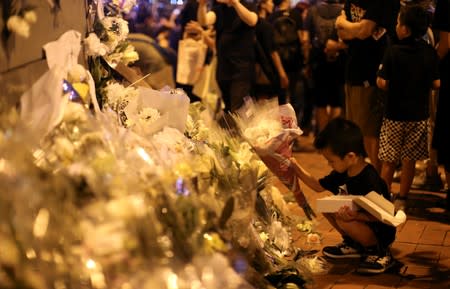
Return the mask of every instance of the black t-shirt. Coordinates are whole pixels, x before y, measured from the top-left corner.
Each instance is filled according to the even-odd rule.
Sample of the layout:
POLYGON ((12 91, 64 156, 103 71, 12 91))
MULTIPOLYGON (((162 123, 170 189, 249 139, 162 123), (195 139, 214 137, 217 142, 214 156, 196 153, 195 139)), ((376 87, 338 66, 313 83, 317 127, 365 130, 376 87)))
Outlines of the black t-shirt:
MULTIPOLYGON (((212 9, 216 15, 215 30, 216 28, 217 66, 217 80, 230 80, 235 79, 244 80, 252 80, 254 76, 255 55, 254 52, 254 40, 255 36, 254 27, 251 27, 241 20, 237 14, 234 8, 215 1, 212 9)), ((249 0, 244 0, 240 2, 249 10, 255 12, 257 7, 249 0)))
MULTIPOLYGON (((433 30, 440 31, 446 31, 450 33, 450 0, 438 0, 436 4, 436 8, 434 13, 432 26, 433 30)), ((450 80, 450 53, 446 53, 448 54, 442 59, 440 64, 441 70, 441 80, 444 81, 450 80)))
POLYGON ((334 194, 339 194, 343 189, 347 194, 356 195, 365 195, 372 191, 374 191, 380 194, 384 197, 389 200, 390 199, 390 195, 386 184, 371 164, 367 164, 365 167, 358 175, 350 177, 348 176, 347 172, 343 173, 339 173, 333 170, 329 175, 322 178, 319 181, 322 187, 334 194))
MULTIPOLYGON (((354 39, 347 41, 349 56, 347 65, 346 82, 352 85, 368 85, 375 86, 376 74, 378 67, 383 55, 387 39, 386 35, 378 40, 372 37, 361 40, 362 39, 354 39)), ((371 20, 381 26, 386 22, 386 15, 390 15, 390 14, 383 5, 383 1, 375 0, 348 0, 345 4, 344 9, 348 21, 353 22, 359 22, 364 19, 371 20)))
POLYGON ((399 121, 417 121, 426 120, 429 116, 429 97, 433 81, 439 78, 439 62, 437 54, 434 48, 421 39, 406 38, 387 48, 382 64, 378 73, 379 76, 389 81, 388 94, 386 99, 385 116, 389 119, 399 121))
POLYGON ((273 37, 273 28, 271 24, 265 19, 259 18, 257 24, 255 28, 256 37, 264 50, 268 57, 274 51, 276 51, 276 46, 273 37))

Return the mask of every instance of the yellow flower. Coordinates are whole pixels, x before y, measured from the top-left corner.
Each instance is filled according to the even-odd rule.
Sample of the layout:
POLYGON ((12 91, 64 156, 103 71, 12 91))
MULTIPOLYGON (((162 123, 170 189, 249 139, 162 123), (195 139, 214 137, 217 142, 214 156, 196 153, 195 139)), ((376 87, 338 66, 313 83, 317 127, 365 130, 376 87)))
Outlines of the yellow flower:
POLYGON ((36 23, 37 21, 37 14, 33 11, 28 11, 26 12, 25 12, 23 16, 24 20, 31 24, 36 23))
POLYGON ((7 27, 11 32, 15 33, 19 36, 26 38, 30 37, 30 26, 28 22, 19 16, 15 15, 13 15, 8 19, 7 23, 7 27))
POLYGON ((84 103, 87 103, 88 101, 89 88, 88 84, 81 82, 75 82, 77 83, 73 83, 72 86, 74 89, 83 100, 84 103))

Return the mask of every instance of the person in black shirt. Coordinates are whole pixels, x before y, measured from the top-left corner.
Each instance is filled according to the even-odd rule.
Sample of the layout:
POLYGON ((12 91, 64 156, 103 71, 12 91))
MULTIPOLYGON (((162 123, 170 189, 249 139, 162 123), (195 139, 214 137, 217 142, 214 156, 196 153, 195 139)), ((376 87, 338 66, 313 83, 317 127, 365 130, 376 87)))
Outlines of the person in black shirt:
MULTIPOLYGON (((444 167, 446 183, 449 191, 450 181, 450 136, 449 132, 450 114, 450 55, 450 0, 437 0, 432 27, 434 30, 439 31, 439 42, 437 50, 440 60, 440 67, 441 85, 439 93, 434 132, 433 134, 432 147, 437 150, 438 159, 438 163, 444 167)), ((449 193, 447 190, 447 208, 450 208, 449 193)))
POLYGON ((428 18, 426 10, 421 5, 405 5, 400 10, 396 27, 398 42, 387 49, 378 73, 377 84, 381 89, 387 90, 385 113, 382 124, 380 142, 379 158, 382 162, 381 175, 390 188, 395 170, 399 161, 401 162, 400 190, 395 200, 396 209, 405 210, 406 201, 415 173, 415 164, 417 160, 423 160, 428 158, 428 134, 429 100, 431 89, 438 89, 440 85, 437 54, 433 47, 424 41, 422 37, 426 32, 428 27, 428 18))
POLYGON ((261 99, 274 97, 278 97, 279 105, 286 104, 286 94, 284 89, 287 89, 289 82, 288 77, 283 66, 274 41, 273 30, 271 23, 267 20, 267 16, 273 12, 274 5, 272 0, 261 0, 258 4, 258 21, 255 29, 257 45, 260 45, 261 53, 264 53, 264 59, 266 63, 272 71, 273 76, 266 75, 262 66, 265 64, 259 64, 257 58, 256 73, 256 77, 254 93, 257 99, 261 99))
POLYGON ((355 122, 360 126, 364 136, 365 147, 371 162, 379 172, 382 165, 378 159, 379 137, 383 113, 382 95, 376 85, 376 73, 384 52, 388 38, 388 17, 395 17, 391 10, 395 6, 391 5, 386 5, 385 1, 396 2, 388 0, 381 1, 365 0, 346 0, 342 14, 336 18, 336 26, 339 38, 343 40, 348 46, 348 54, 346 71, 345 88, 345 113, 347 118, 355 122))
MULTIPOLYGON (((298 163, 295 158, 291 158, 290 162, 300 180, 316 192, 322 192, 327 190, 335 194, 366 195, 373 190, 389 200, 390 196, 386 184, 373 166, 365 161, 366 154, 361 130, 354 122, 341 118, 336 118, 331 120, 317 136, 313 144, 327 160, 332 169, 330 174, 320 179, 315 178, 298 163)), ((383 223, 364 210, 352 211, 349 207, 345 206, 335 213, 323 213, 329 222, 343 236, 343 242, 335 246, 327 246, 322 249, 324 255, 336 259, 365 257, 359 265, 357 271, 363 273, 382 273, 393 265, 393 260, 389 250, 389 247, 395 239, 396 228, 383 223)))
MULTIPOLYGON (((214 0, 212 10, 216 15, 215 29, 216 33, 217 63, 216 79, 220 89, 225 106, 225 112, 235 111, 243 105, 244 97, 249 96, 254 83, 255 67, 254 41, 255 37, 254 27, 257 23, 258 17, 256 13, 256 6, 251 2, 247 0, 214 0)), ((202 25, 206 25, 206 0, 199 0, 198 15, 198 20, 202 25)))
POLYGON ((275 37, 275 40, 282 64, 287 74, 289 81, 286 100, 291 103, 296 113, 298 126, 306 130, 309 125, 311 114, 308 110, 312 110, 312 105, 309 105, 310 100, 306 98, 305 91, 305 83, 302 75, 307 53, 308 45, 307 33, 303 26, 303 19, 301 14, 298 9, 291 9, 290 4, 290 0, 276 0, 274 3, 276 8, 274 13, 272 13, 268 19, 276 29, 282 19, 288 18, 291 25, 295 26, 296 35, 292 35, 292 29, 288 29, 284 34, 285 38, 294 39, 294 41, 290 41, 286 43, 287 39, 280 39, 280 37, 275 37), (277 43, 278 40, 282 43, 277 43))

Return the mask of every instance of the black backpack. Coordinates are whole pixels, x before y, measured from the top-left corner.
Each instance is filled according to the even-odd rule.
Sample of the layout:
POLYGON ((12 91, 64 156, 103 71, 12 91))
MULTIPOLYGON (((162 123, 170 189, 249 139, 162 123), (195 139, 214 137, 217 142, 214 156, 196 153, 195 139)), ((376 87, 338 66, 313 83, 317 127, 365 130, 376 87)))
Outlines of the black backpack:
POLYGON ((298 35, 297 30, 297 26, 296 22, 290 15, 290 11, 286 10, 278 17, 274 18, 272 24, 274 28, 274 40, 277 46, 280 57, 284 67, 286 70, 290 70, 293 68, 298 68, 301 63, 302 52, 298 35))
POLYGON ((336 3, 328 3, 324 2, 310 8, 310 10, 312 21, 313 31, 311 39, 313 48, 323 50, 326 44, 327 40, 332 38, 336 38, 336 33, 335 23, 336 19, 340 14, 343 8, 343 5, 336 3))

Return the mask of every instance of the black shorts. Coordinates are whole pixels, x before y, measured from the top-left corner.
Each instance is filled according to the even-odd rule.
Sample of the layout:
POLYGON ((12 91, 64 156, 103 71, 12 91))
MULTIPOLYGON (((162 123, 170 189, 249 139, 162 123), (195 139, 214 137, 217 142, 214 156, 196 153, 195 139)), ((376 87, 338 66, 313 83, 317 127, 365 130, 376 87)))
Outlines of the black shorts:
POLYGON ((385 224, 381 222, 367 222, 367 224, 371 229, 374 233, 376 237, 381 248, 386 249, 394 242, 396 234, 396 228, 392 226, 385 224))

